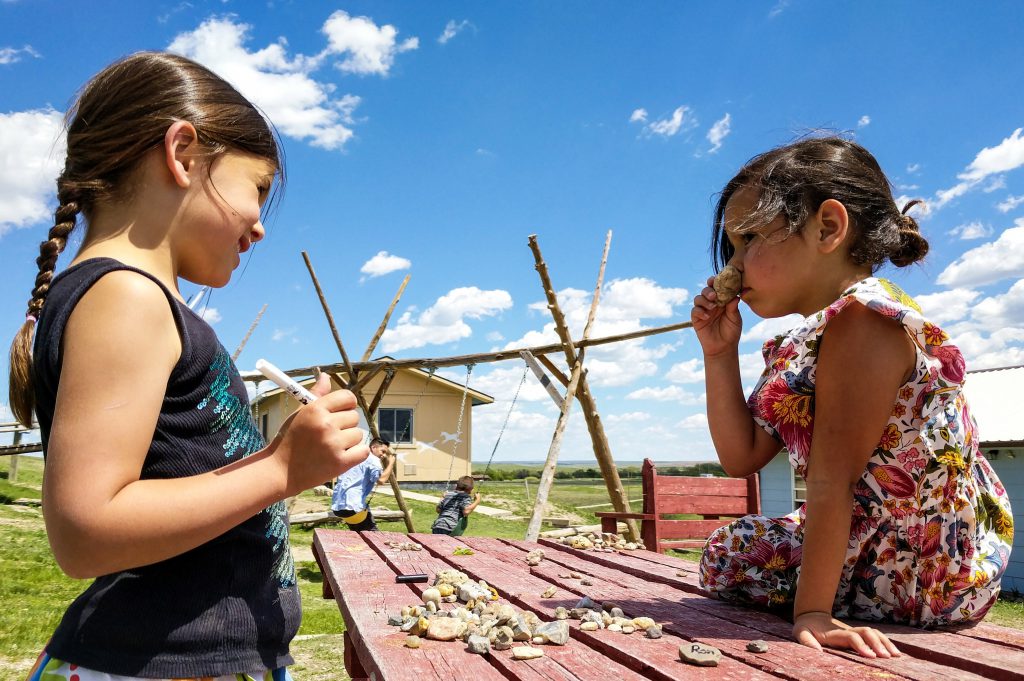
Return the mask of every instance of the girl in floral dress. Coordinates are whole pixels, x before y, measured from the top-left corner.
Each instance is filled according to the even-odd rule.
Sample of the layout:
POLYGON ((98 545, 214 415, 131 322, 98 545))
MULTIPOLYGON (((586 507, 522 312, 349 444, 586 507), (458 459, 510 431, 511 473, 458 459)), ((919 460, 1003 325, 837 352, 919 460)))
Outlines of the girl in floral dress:
POLYGON ((695 300, 691 317, 704 353, 709 426, 722 465, 731 476, 746 476, 764 467, 784 446, 791 464, 807 483, 807 504, 783 519, 747 515, 716 531, 705 545, 700 568, 701 584, 726 601, 793 611, 793 636, 806 646, 849 648, 869 658, 900 654, 877 628, 848 626, 837 617, 931 626, 981 619, 995 601, 1012 543, 1012 514, 1005 490, 978 447, 979 435, 962 390, 965 368, 962 354, 941 328, 927 321, 917 304, 895 285, 872 275, 887 259, 900 268, 921 260, 929 248, 913 218, 894 204, 889 183, 874 157, 857 143, 834 137, 803 140, 756 156, 725 186, 716 209, 712 246, 717 266, 731 264, 743 273, 740 297, 722 305, 710 283, 695 300), (806 318, 791 331, 765 343, 765 370, 748 400, 742 393, 738 349, 742 326, 739 299, 764 319, 799 313, 806 318))

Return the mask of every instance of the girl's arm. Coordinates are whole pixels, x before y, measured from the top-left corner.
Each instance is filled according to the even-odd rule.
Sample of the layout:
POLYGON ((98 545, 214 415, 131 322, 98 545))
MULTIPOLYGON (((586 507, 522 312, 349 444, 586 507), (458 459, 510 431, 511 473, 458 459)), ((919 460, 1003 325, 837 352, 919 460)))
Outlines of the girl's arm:
POLYGON ((43 494, 47 532, 58 564, 72 577, 87 578, 153 563, 178 555, 214 538, 277 501, 333 477, 365 457, 351 393, 337 391, 299 409, 267 448, 217 470, 187 478, 139 480, 141 469, 151 443, 168 379, 181 351, 179 335, 165 295, 156 284, 135 273, 118 270, 100 279, 80 301, 65 328, 63 363, 47 454, 43 494))
POLYGON ((800 643, 820 649, 821 645, 852 649, 866 657, 900 654, 884 635, 871 627, 852 628, 830 617, 847 550, 854 502, 853 489, 863 475, 888 421, 898 392, 913 368, 914 354, 912 342, 898 324, 858 304, 851 304, 831 320, 822 340, 816 372, 815 417, 807 480, 807 497, 802 562, 794 610, 794 636, 800 643))
POLYGON ((738 345, 742 329, 742 320, 738 309, 739 299, 735 299, 723 307, 716 305, 717 296, 712 287, 713 278, 708 278, 708 285, 694 301, 691 320, 704 354, 707 412, 709 427, 717 454, 725 472, 732 477, 745 477, 763 468, 781 449, 780 443, 754 421, 744 396, 739 367, 738 345))

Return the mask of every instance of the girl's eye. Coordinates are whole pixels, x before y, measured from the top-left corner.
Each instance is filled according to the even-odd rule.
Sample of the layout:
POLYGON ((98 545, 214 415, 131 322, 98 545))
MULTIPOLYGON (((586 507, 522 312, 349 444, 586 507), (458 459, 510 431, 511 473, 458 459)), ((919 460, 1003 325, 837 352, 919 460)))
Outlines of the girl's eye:
POLYGON ((740 235, 740 238, 743 244, 748 244, 752 242, 757 235, 753 233, 745 233, 740 235))

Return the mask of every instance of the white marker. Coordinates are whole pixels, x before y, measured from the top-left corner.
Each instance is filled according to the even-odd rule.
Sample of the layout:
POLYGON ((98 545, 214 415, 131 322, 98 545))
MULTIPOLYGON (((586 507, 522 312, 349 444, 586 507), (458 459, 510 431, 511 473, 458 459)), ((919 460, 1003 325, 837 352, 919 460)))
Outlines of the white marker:
POLYGON ((264 359, 258 359, 254 367, 261 373, 295 398, 303 404, 308 404, 316 400, 317 397, 274 365, 264 359))

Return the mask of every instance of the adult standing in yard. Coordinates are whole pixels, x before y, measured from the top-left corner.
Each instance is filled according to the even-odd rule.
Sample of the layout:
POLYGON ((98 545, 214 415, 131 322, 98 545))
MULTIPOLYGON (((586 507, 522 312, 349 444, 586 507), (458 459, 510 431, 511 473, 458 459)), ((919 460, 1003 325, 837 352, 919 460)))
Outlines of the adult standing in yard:
POLYGON ((395 458, 389 455, 390 442, 375 437, 370 444, 370 453, 363 462, 350 469, 337 478, 333 491, 331 508, 332 514, 342 518, 351 529, 358 531, 378 531, 368 504, 369 499, 377 486, 388 481, 394 466, 395 458))

